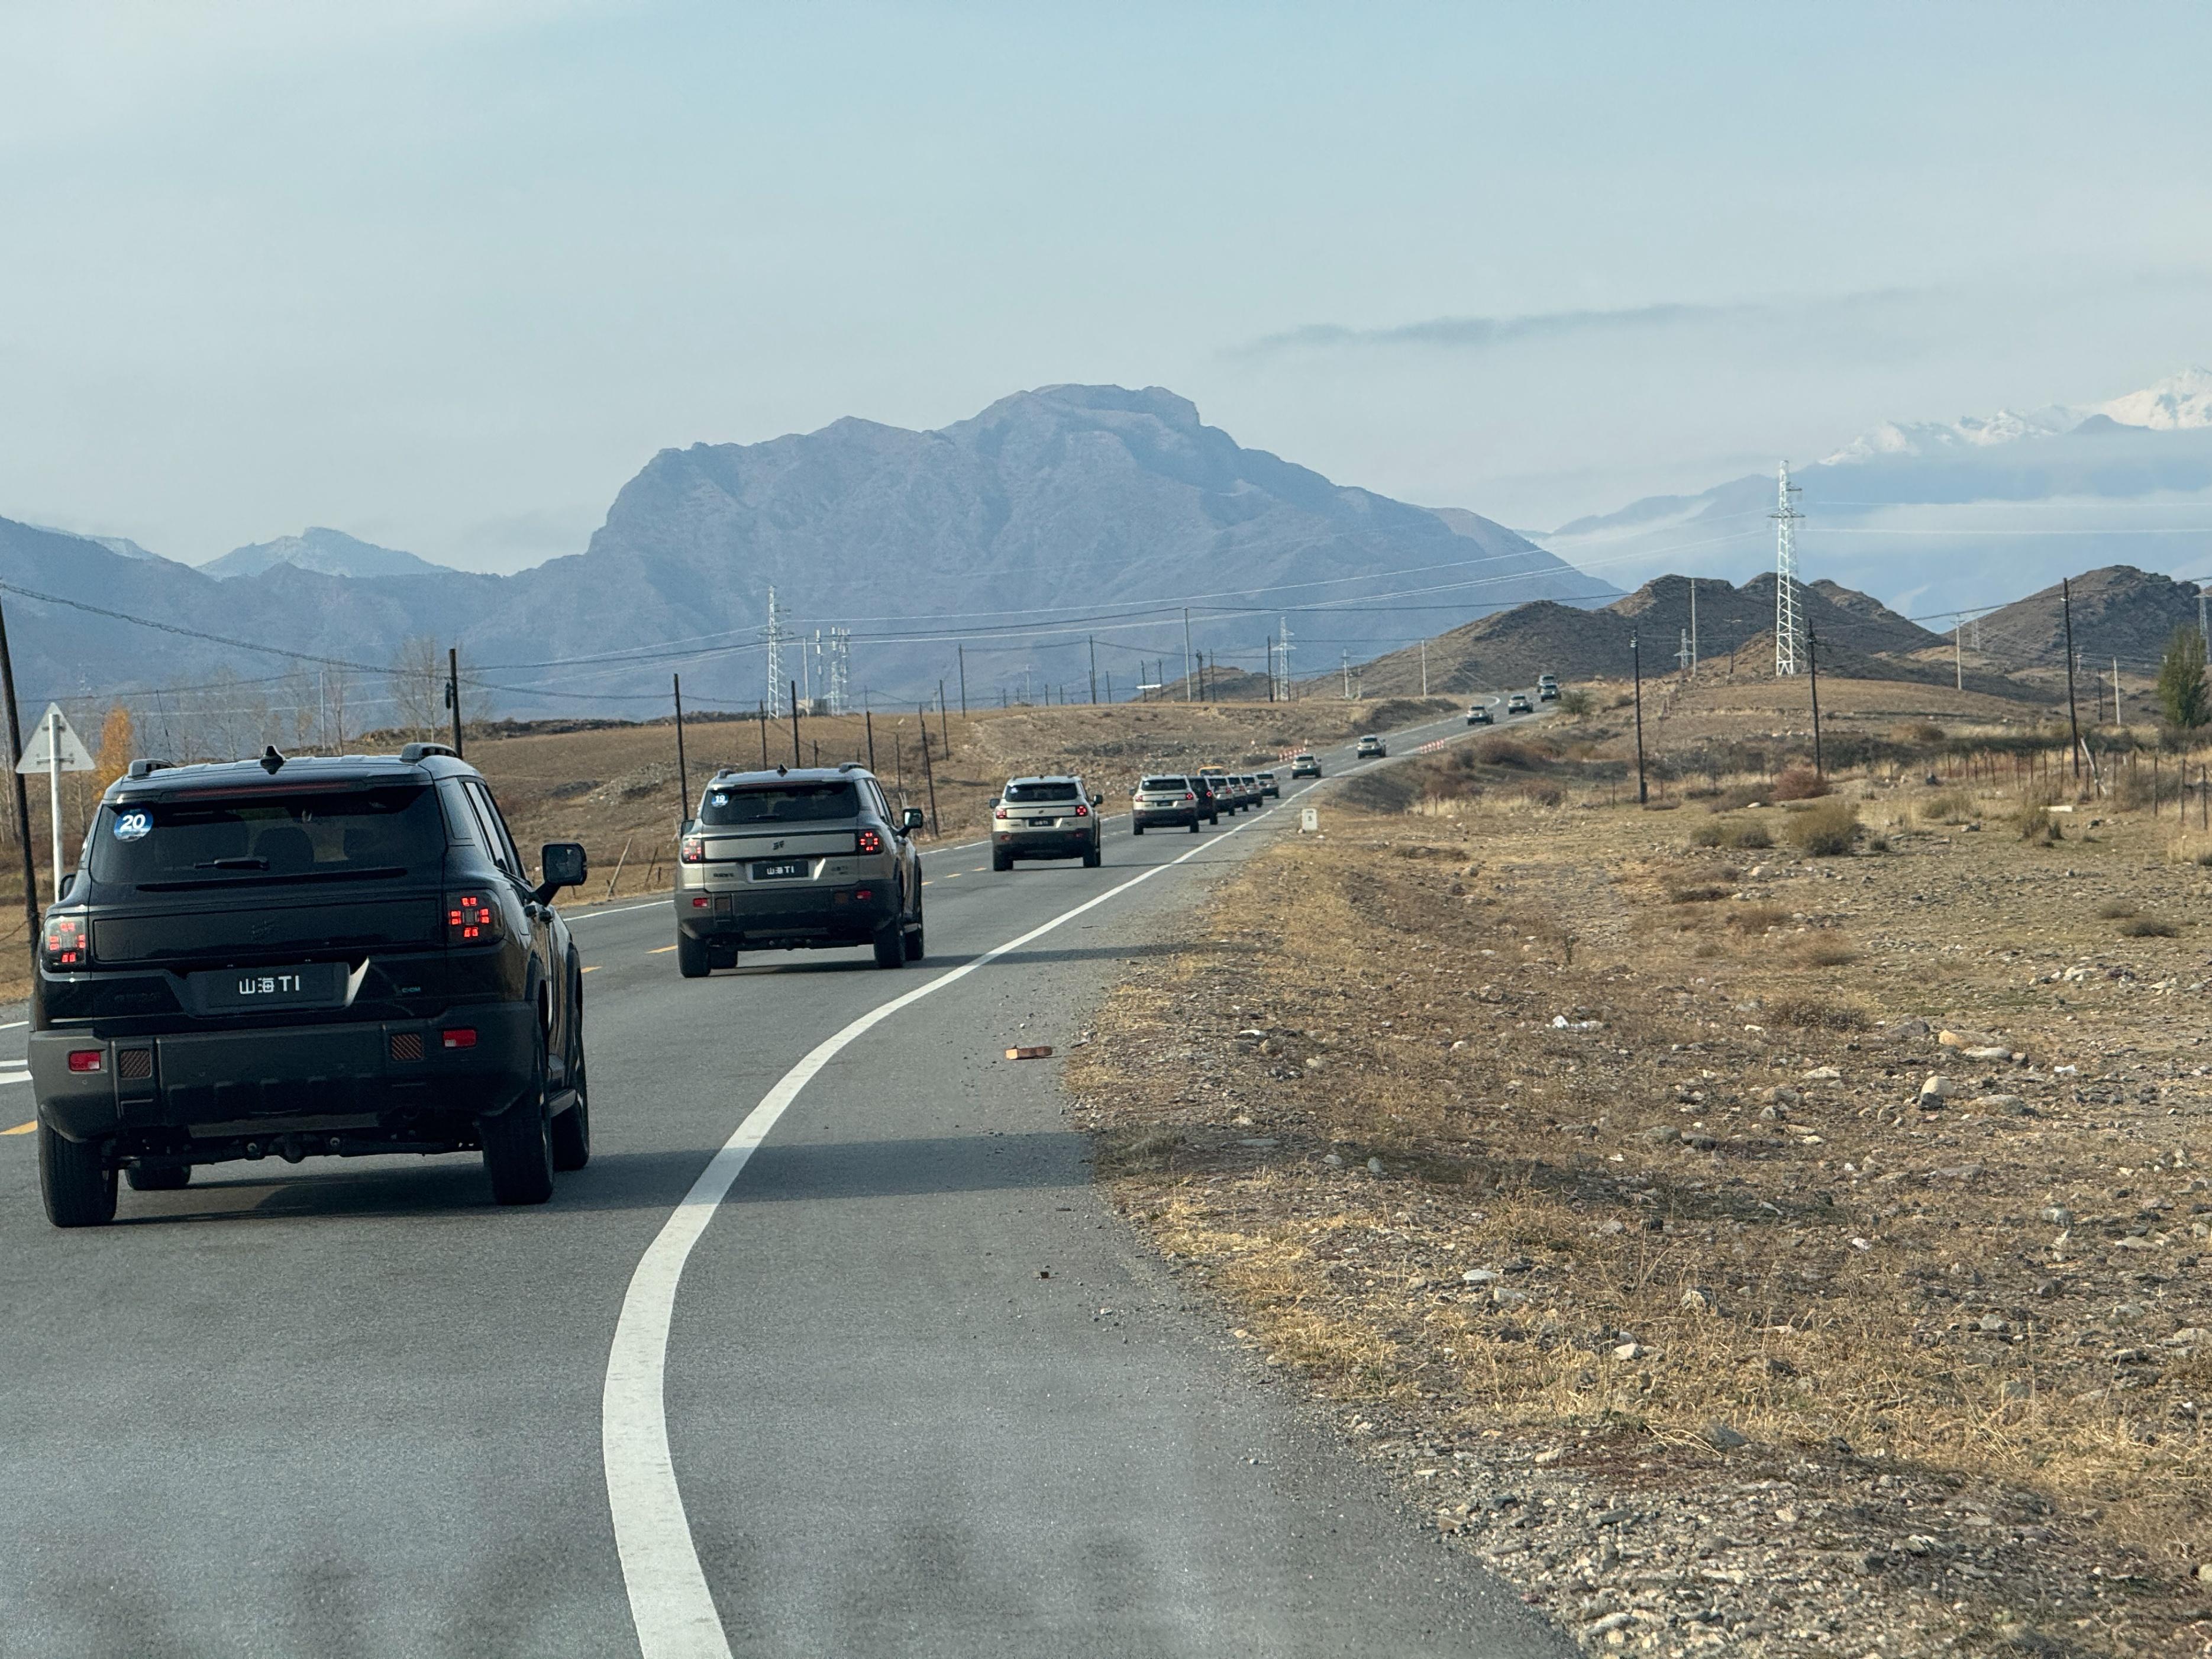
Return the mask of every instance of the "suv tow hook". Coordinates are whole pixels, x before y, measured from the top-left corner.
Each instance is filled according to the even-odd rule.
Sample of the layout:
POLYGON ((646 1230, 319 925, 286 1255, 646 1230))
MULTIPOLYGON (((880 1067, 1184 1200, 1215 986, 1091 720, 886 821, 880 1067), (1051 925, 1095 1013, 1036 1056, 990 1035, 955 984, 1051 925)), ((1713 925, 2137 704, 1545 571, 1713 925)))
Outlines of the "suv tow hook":
POLYGON ((307 1154, 297 1134, 287 1134, 278 1138, 272 1143, 274 1148, 286 1162, 295 1164, 301 1163, 307 1154))

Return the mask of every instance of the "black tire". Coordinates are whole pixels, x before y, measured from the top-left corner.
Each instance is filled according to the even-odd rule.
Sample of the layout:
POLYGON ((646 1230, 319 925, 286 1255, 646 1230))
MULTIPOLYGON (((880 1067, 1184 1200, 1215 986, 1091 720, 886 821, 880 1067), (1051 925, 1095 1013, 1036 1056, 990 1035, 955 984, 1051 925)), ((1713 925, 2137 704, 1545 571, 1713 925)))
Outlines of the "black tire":
POLYGON ((1192 833, 1196 834, 1200 833, 1201 830, 1200 821, 1194 817, 1189 827, 1192 833))
POLYGON ((1145 826, 1141 823, 1132 823, 1132 834, 1135 836, 1141 836, 1144 832, 1145 826))
POLYGON ((679 930, 676 951, 679 973, 684 978, 705 977, 710 973, 712 965, 710 949, 706 941, 696 939, 679 930))
POLYGON ((555 1162, 542 1056, 535 1079, 504 1112, 481 1121, 482 1155, 495 1202, 504 1206, 545 1203, 553 1191, 555 1162))
POLYGON ((182 1189, 189 1184, 191 1172, 189 1165, 154 1167, 135 1166, 125 1172, 129 1186, 135 1191, 170 1191, 182 1189))
POLYGON ((589 1163, 591 1146, 587 1078, 582 1030, 583 1000, 580 972, 572 975, 570 1019, 570 1054, 567 1073, 567 1084, 574 1091, 575 1103, 553 1118, 550 1127, 552 1162, 556 1173, 582 1170, 589 1163))
POLYGON ((103 1225, 114 1219, 118 1193, 117 1173, 104 1166, 103 1146, 99 1141, 72 1142, 41 1121, 38 1129, 40 1188, 46 1213, 53 1226, 69 1228, 103 1225))
POLYGON ((1011 854, 1002 850, 994 849, 993 855, 993 869, 999 872, 1006 872, 1012 869, 1012 860, 1011 854))
POLYGON ((907 960, 913 963, 923 961, 925 955, 925 922, 920 899, 917 893, 916 909, 912 923, 906 931, 905 946, 907 960))
POLYGON ((902 967, 907 961, 906 934, 902 923, 895 918, 875 932, 872 940, 875 963, 878 968, 893 969, 902 967))
POLYGON ((1103 850, 1095 845, 1083 854, 1083 865, 1087 868, 1096 868, 1101 866, 1103 857, 1103 850))

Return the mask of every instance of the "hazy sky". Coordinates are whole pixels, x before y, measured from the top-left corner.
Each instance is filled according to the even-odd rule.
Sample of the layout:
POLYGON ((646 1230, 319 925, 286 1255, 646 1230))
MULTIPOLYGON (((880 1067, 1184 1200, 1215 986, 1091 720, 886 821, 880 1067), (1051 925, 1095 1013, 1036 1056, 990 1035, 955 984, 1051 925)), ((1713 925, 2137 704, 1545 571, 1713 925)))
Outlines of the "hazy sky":
POLYGON ((765 438, 849 415, 941 426, 1016 388, 1070 380, 1171 386, 1236 436, 1353 483, 1533 527, 1832 449, 1872 422, 2106 398, 2212 356, 2212 117, 2202 92, 2212 11, 2191 6, 987 6, 275 0, 22 0, 0 8, 0 514, 116 534, 194 562, 314 522, 472 567, 506 568, 582 548, 616 489, 659 447, 765 438))

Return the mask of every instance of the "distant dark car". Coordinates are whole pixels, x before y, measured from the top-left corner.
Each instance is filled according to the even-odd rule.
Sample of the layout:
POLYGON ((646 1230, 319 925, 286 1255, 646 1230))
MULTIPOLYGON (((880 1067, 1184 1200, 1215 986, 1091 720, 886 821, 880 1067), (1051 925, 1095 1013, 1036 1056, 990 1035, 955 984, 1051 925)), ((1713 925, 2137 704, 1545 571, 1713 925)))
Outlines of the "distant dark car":
POLYGON ((410 744, 395 756, 287 759, 270 748, 260 761, 179 766, 140 760, 104 794, 85 841, 86 859, 46 918, 33 989, 29 1046, 45 1208, 57 1226, 100 1225, 114 1217, 120 1173, 137 1191, 183 1188, 195 1167, 231 1160, 480 1151, 497 1202, 543 1203, 558 1171, 582 1168, 590 1154, 580 961, 552 897, 586 878, 585 849, 572 842, 546 844, 533 882, 482 775, 441 744, 410 744))

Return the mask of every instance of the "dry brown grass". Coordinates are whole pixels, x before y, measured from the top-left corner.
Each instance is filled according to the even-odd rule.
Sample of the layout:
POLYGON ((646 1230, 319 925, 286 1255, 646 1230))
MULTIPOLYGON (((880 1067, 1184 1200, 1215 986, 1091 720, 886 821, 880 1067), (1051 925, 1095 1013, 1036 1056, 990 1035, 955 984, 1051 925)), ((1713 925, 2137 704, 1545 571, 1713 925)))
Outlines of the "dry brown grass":
MULTIPOLYGON (((2048 850, 2002 836, 1904 835, 1890 856, 1784 865, 1759 884, 1775 902, 1684 898, 1715 884, 1695 854, 1657 848, 1635 811, 1550 814, 1544 836, 1520 834, 1522 809, 1477 802, 1450 823, 1483 867, 1454 895, 1450 861, 1382 857, 1410 820, 1337 820, 1326 843, 1293 839, 1266 853, 1223 890, 1201 933, 1263 949, 1148 968, 1116 995, 1098 1041, 1072 1069, 1118 1200, 1231 1302, 1254 1336, 1325 1397, 1454 1433, 1567 1444, 1579 1479, 1695 1493, 1711 1476, 1705 1431, 1717 1418, 1776 1455, 1826 1459, 1860 1549, 1901 1561, 1908 1536, 1953 1537, 1958 1515, 1998 1516, 1995 1532, 1961 1532, 1980 1577, 1956 1591, 2091 1653, 2168 1651, 2198 1612, 2189 1574, 2212 1554, 2212 1459, 2196 1425, 2212 1374, 2212 1288, 2197 1251, 2212 1251, 2212 1182, 2198 1177, 2212 1084, 2197 1074, 2203 987, 2179 989, 2203 970, 2183 946, 2145 937, 2117 960, 2089 899, 2118 884, 2142 902, 2179 903, 2201 878, 2147 823, 2109 823, 2048 850), (1923 1114, 1916 1093, 1934 1070, 1990 1094, 1923 1114), (1160 1065, 1204 1081, 1171 1105, 1135 1083, 1160 1065), (1960 1058, 1987 1030, 2031 1056, 2025 1067, 1960 1058), (1967 1030, 1958 1048, 1887 1030, 1913 1016, 1967 1030), (1530 921, 1542 914, 1576 919, 1571 952, 1530 921), (2099 1586, 2131 1574, 2136 1589, 2117 1607, 2099 1586)), ((1944 1629, 1954 1591, 1909 1574, 1865 1579, 1867 1594, 1944 1629)))

